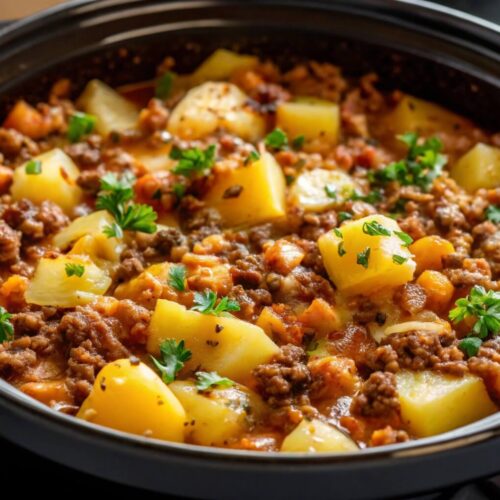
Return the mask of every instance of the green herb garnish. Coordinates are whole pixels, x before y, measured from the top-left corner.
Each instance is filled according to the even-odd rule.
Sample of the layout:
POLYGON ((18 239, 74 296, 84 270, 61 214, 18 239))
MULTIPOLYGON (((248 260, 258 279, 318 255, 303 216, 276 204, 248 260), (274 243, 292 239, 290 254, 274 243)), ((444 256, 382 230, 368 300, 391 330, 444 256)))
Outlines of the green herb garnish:
POLYGON ((333 231, 336 236, 341 239, 343 238, 343 234, 342 233, 338 228, 334 228, 333 231))
POLYGON ((292 140, 292 147, 297 150, 302 148, 305 142, 305 136, 303 135, 299 135, 292 140))
POLYGON ((194 174, 200 174, 212 168, 215 163, 216 145, 210 145, 204 151, 197 147, 181 150, 180 148, 174 147, 171 151, 170 158, 178 161, 177 165, 172 169, 173 173, 187 177, 189 177, 194 174))
POLYGON ((25 169, 26 174, 31 175, 37 175, 41 174, 42 170, 42 164, 40 160, 31 160, 26 164, 25 169))
POLYGON ((324 189, 327 196, 329 198, 336 200, 337 198, 337 196, 336 189, 328 185, 325 185, 324 189))
POLYGON ((14 329, 12 324, 10 320, 12 316, 6 309, 0 306, 0 344, 13 338, 14 329))
POLYGON ((353 215, 351 213, 343 211, 339 211, 341 212, 338 212, 338 220, 340 223, 346 220, 348 220, 352 219, 353 215))
POLYGON ((500 206, 495 205, 491 205, 486 208, 485 215, 486 219, 496 224, 500 224, 500 206))
POLYGON ((196 380, 195 384, 197 389, 200 391, 206 391, 212 388, 217 387, 230 387, 234 385, 234 382, 228 378, 220 376, 217 372, 209 372, 199 371, 195 374, 196 380))
POLYGON ((174 265, 170 267, 168 275, 169 277, 168 284, 180 292, 185 291, 185 282, 187 273, 184 265, 178 264, 180 265, 174 265))
POLYGON ((345 255, 346 253, 346 251, 344 247, 344 243, 342 240, 338 245, 337 249, 338 251, 338 255, 341 257, 345 255))
POLYGON ((403 246, 407 247, 413 242, 413 238, 408 234, 406 232, 400 231, 394 231, 394 234, 403 242, 403 246))
POLYGON ((476 356, 482 344, 482 341, 479 337, 470 336, 463 339, 459 342, 458 346, 468 357, 476 356))
POLYGON ((195 305, 190 308, 192 310, 207 314, 218 316, 226 312, 239 311, 240 309, 239 303, 224 296, 217 305, 217 294, 211 290, 207 290, 203 292, 195 292, 194 303, 195 305))
POLYGON ((68 126, 67 136, 68 140, 72 143, 78 142, 83 136, 90 134, 93 130, 95 126, 97 119, 95 116, 86 113, 80 112, 75 112, 70 118, 68 126))
POLYGON ((361 252, 357 253, 357 264, 358 264, 364 267, 365 269, 368 268, 369 259, 371 251, 371 247, 367 247, 361 252))
POLYGON ((155 90, 155 96, 158 98, 163 100, 168 98, 171 92, 174 78, 174 74, 171 72, 166 72, 156 81, 155 90))
POLYGON ((277 150, 282 150, 288 146, 288 139, 286 134, 280 129, 276 128, 265 137, 265 145, 270 148, 277 150))
POLYGON ((244 160, 244 164, 245 166, 249 164, 259 160, 260 159, 260 155, 257 151, 253 150, 249 153, 249 154, 247 158, 244 160))
POLYGON ((169 339, 164 341, 160 345, 160 360, 153 357, 151 358, 155 366, 160 373, 163 381, 168 384, 174 381, 178 372, 184 367, 185 362, 191 358, 192 354, 190 350, 185 348, 184 340, 180 340, 178 344, 175 339, 169 339))
POLYGON ((391 236, 391 231, 387 229, 379 223, 374 220, 369 222, 365 222, 362 227, 363 232, 371 236, 391 236))
POLYGON ((67 263, 65 266, 65 270, 67 277, 75 276, 80 277, 82 277, 85 271, 85 267, 83 265, 74 263, 67 263))
POLYGON ((356 201, 361 201, 374 205, 382 200, 382 195, 380 191, 378 190, 372 190, 366 195, 361 194, 355 191, 354 191, 350 197, 351 200, 356 201))
POLYGON ((396 264, 401 265, 405 263, 408 259, 408 257, 400 256, 402 255, 393 254, 392 259, 392 261, 396 264))

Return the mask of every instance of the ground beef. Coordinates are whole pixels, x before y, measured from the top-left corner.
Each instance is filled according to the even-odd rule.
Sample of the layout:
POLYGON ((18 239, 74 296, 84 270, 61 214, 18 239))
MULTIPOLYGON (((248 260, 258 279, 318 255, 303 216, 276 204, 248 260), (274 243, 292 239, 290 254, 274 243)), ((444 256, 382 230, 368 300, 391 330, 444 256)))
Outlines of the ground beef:
POLYGON ((166 258, 175 261, 179 260, 182 255, 189 250, 187 238, 177 228, 169 227, 170 228, 160 230, 156 233, 143 252, 143 258, 147 261, 153 261, 166 258))
POLYGON ((441 202, 436 208, 434 218, 436 226, 442 230, 447 230, 455 228, 467 228, 466 220, 464 215, 457 204, 446 202, 441 202))
POLYGON ((496 338, 483 343, 476 356, 472 357, 468 361, 468 367, 471 372, 483 378, 484 381, 490 395, 495 402, 500 405, 500 338, 498 335, 496 338))
POLYGON ((141 253, 133 249, 125 249, 120 256, 120 264, 117 268, 114 277, 116 283, 128 281, 144 271, 144 260, 141 253))
POLYGON ((465 258, 462 262, 462 267, 457 269, 445 269, 444 273, 455 287, 460 288, 470 288, 476 285, 482 286, 488 289, 498 287, 491 281, 492 275, 488 262, 484 259, 479 259, 465 258))
POLYGON ((281 348, 281 352, 273 358, 270 363, 261 365, 256 368, 253 373, 257 380, 257 384, 258 390, 265 400, 272 406, 276 407, 289 406, 293 404, 295 399, 298 395, 306 393, 311 382, 311 375, 306 364, 307 356, 304 350, 300 347, 290 344, 281 348))
POLYGON ((168 110, 160 99, 154 98, 149 101, 149 102, 146 108, 141 111, 139 119, 139 125, 142 131, 147 134, 151 134, 157 131, 163 131, 165 130, 169 114, 168 110))
POLYGON ((100 136, 96 135, 92 135, 87 137, 84 142, 80 142, 66 146, 65 151, 75 162, 79 168, 85 170, 85 169, 94 168, 101 163, 102 159, 101 154, 101 146, 102 140, 100 136))
POLYGON ((395 292, 394 299, 397 304, 406 312, 413 315, 423 310, 426 304, 427 297, 424 289, 419 284, 407 283, 402 286, 395 292))
POLYGON ((385 427, 374 431, 370 439, 370 446, 381 446, 399 443, 405 442, 410 439, 407 431, 394 429, 389 425, 385 427))
POLYGON ((28 336, 9 343, 0 344, 0 373, 3 378, 8 379, 13 376, 20 377, 37 363, 37 353, 29 347, 29 340, 28 336))
POLYGON ((0 220, 0 264, 7 264, 16 262, 19 258, 20 254, 21 240, 21 234, 13 229, 6 223, 2 220, 0 220))
MULTIPOLYGON (((409 332, 393 334, 382 340, 382 345, 389 346, 396 352, 399 367, 415 370, 433 369, 457 375, 463 375, 467 370, 467 366, 464 360, 463 352, 458 348, 456 338, 454 332, 437 334, 439 333, 424 331, 411 331, 409 332)), ((389 360, 392 356, 388 350, 383 353, 389 360)))
POLYGON ((236 284, 240 284, 245 288, 256 288, 260 286, 264 283, 264 264, 262 256, 258 255, 249 255, 245 257, 237 260, 230 270, 233 281, 236 284))
POLYGON ((85 191, 89 194, 96 195, 100 190, 100 184, 102 173, 96 169, 91 170, 86 170, 82 171, 77 179, 77 184, 85 191))
POLYGON ((358 367, 363 367, 366 363, 366 356, 377 347, 375 342, 371 336, 365 328, 359 325, 352 323, 348 323, 345 328, 330 335, 328 343, 328 348, 331 353, 351 358, 353 359, 358 367))
POLYGON ((352 400, 351 409, 352 413, 367 417, 387 417, 400 412, 400 405, 397 392, 395 375, 391 373, 378 371, 371 374, 369 378, 364 382, 360 391, 352 400))
POLYGON ((385 345, 383 346, 379 346, 375 349, 368 352, 365 358, 365 365, 372 370, 396 373, 400 368, 398 361, 398 353, 389 345, 385 345))

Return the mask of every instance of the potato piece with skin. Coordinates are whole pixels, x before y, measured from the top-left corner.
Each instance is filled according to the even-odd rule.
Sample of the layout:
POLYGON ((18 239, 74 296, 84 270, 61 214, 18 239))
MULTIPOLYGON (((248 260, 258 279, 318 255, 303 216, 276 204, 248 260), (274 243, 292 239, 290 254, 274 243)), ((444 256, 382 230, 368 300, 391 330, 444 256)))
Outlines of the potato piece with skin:
POLYGON ((497 407, 490 399, 481 378, 471 374, 467 374, 462 377, 455 377, 428 371, 413 372, 407 371, 401 371, 396 374, 397 386, 401 408, 401 415, 403 420, 416 437, 426 437, 442 433, 473 422, 485 417, 497 411, 497 407))
POLYGON ((352 177, 340 170, 331 170, 316 168, 316 169, 304 171, 295 180, 290 189, 290 202, 306 211, 321 211, 341 204, 347 200, 355 191, 356 185, 352 177), (327 190, 334 194, 328 195, 327 190))
POLYGON ((169 387, 185 409, 187 416, 187 422, 191 422, 186 428, 186 439, 196 444, 208 446, 221 446, 251 430, 252 426, 261 418, 265 411, 265 405, 258 395, 241 385, 225 388, 214 388, 208 391, 199 392, 193 381, 174 381, 169 387))
POLYGON ((417 266, 417 275, 425 270, 441 270, 443 267, 443 258, 455 252, 455 250, 452 243, 436 235, 431 235, 419 239, 410 245, 409 249, 414 256, 417 266))
POLYGON ((43 258, 39 260, 35 273, 29 285, 25 295, 26 303, 44 306, 72 307, 89 303, 105 293, 111 284, 111 279, 105 271, 99 268, 86 256, 70 255, 66 256, 60 256, 55 259, 43 258), (66 270, 66 265, 77 265, 85 267, 82 277, 76 275, 68 276, 66 270))
POLYGON ((281 452, 301 452, 314 453, 337 452, 350 452, 360 450, 353 440, 341 431, 317 419, 309 420, 304 419, 284 440, 281 447, 281 452))
POLYGON ((91 80, 87 85, 78 100, 77 105, 87 113, 96 116, 96 121, 95 130, 101 135, 106 136, 113 132, 122 132, 126 130, 136 128, 138 123, 139 113, 135 105, 123 97, 116 91, 100 80, 91 80))
POLYGON ((248 165, 220 172, 215 180, 214 184, 205 198, 205 202, 219 211, 226 226, 236 226, 255 225, 268 221, 283 218, 286 213, 286 203, 285 199, 286 183, 283 172, 272 155, 263 152, 260 159, 248 165), (238 197, 230 198, 224 198, 224 192, 234 186, 241 186, 241 191, 238 197))
POLYGON ((56 148, 35 157, 30 161, 41 162, 41 170, 40 174, 29 174, 26 170, 28 162, 16 168, 14 172, 11 193, 15 200, 26 198, 38 205, 48 199, 57 204, 67 213, 71 213, 82 198, 82 191, 76 182, 80 172, 69 156, 60 149, 56 148))
POLYGON ((395 233, 401 231, 396 221, 383 215, 373 215, 354 221, 346 223, 339 229, 341 237, 332 230, 319 238, 318 244, 328 275, 340 292, 350 295, 355 294, 369 294, 384 289, 394 288, 411 280, 415 269, 415 263, 412 259, 412 255, 401 240, 395 233), (390 232, 390 236, 384 235, 371 235, 366 233, 367 225, 375 222, 390 232), (369 254, 365 265, 358 263, 359 257, 362 253, 367 253, 369 248, 369 254), (392 259, 395 255, 407 260, 399 264, 392 259))
POLYGON ((190 90, 183 99, 179 102, 170 115, 167 128, 169 132, 185 140, 193 140, 200 139, 219 130, 225 130, 240 137, 245 141, 256 142, 264 136, 266 127, 265 120, 248 106, 248 98, 239 88, 232 84, 223 82, 206 82, 190 90))
POLYGON ((315 141, 319 141, 329 145, 333 145, 337 143, 340 127, 340 117, 339 106, 335 103, 329 101, 313 98, 303 97, 290 102, 284 102, 279 104, 276 111, 276 123, 277 127, 283 130, 292 141, 295 137, 304 136, 306 147, 308 142, 315 141))
POLYGON ((473 192, 480 188, 491 189, 498 187, 500 184, 500 148, 487 145, 482 143, 478 143, 458 160, 450 169, 450 175, 461 187, 470 192, 473 192))
POLYGON ((181 404, 169 388, 152 369, 142 363, 132 364, 129 359, 121 359, 108 364, 99 372, 91 392, 80 408, 77 417, 92 423, 130 433, 168 441, 183 442, 186 418, 186 414, 181 404))
POLYGON ((268 362, 279 350, 278 346, 267 336, 261 328, 231 316, 214 316, 188 310, 183 306, 174 302, 159 299, 150 323, 147 350, 154 355, 158 355, 160 343, 167 339, 184 340, 187 349, 192 350, 192 359, 186 363, 186 368, 193 370, 200 366, 207 371, 216 371, 221 375, 243 384, 250 376, 252 371, 257 365, 268 362))
POLYGON ((122 239, 114 238, 108 238, 103 231, 114 222, 114 218, 107 211, 101 210, 75 219, 66 227, 54 236, 53 243, 59 249, 64 250, 74 243, 72 253, 84 255, 90 255, 95 261, 106 260, 113 262, 117 262, 124 247, 122 239))

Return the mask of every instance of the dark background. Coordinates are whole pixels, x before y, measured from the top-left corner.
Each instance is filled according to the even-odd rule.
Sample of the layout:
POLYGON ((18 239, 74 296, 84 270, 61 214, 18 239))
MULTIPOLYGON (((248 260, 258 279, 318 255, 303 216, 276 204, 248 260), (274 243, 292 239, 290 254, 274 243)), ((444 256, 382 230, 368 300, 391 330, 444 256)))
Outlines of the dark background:
MULTIPOLYGON (((139 498, 143 500, 174 498, 125 487, 105 481, 74 471, 45 459, 40 458, 5 441, 0 438, 0 474, 4 490, 3 496, 12 495, 13 489, 8 486, 16 487, 16 498, 20 493, 23 498, 34 497, 65 498, 76 495, 80 498, 115 496, 123 498, 139 498)), ((485 479, 472 484, 456 486, 446 490, 418 497, 419 500, 500 500, 500 477, 492 479, 485 479)), ((440 0, 439 3, 469 12, 494 22, 500 22, 500 0, 440 0)))

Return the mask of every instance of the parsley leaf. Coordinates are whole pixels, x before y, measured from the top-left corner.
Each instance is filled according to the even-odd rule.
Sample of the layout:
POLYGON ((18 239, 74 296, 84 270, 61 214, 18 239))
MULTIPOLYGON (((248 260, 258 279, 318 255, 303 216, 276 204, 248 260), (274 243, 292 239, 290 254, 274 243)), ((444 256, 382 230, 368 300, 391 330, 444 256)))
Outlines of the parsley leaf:
POLYGON ((336 200, 337 198, 337 196, 336 189, 332 187, 329 185, 325 185, 324 189, 327 196, 329 198, 336 200))
POLYGON ((407 257, 401 256, 393 253, 392 260, 395 264, 401 265, 405 263, 408 259, 407 257))
POLYGON ((239 311, 240 309, 239 303, 226 297, 222 298, 216 306, 217 298, 217 294, 211 290, 207 290, 203 292, 195 292, 194 305, 190 309, 205 314, 209 314, 219 316, 224 312, 239 311))
POLYGON ((436 137, 429 138, 419 146, 419 139, 417 133, 407 133, 396 137, 408 146, 408 150, 406 158, 397 162, 393 162, 382 169, 370 173, 371 180, 385 183, 393 181, 397 181, 402 185, 415 185, 421 188, 422 190, 427 191, 432 183, 441 173, 443 168, 447 161, 447 157, 440 153, 442 146, 441 141, 436 137))
POLYGON ((338 245, 337 250, 340 257, 344 256, 346 253, 346 251, 344 247, 344 243, 342 240, 338 245))
POLYGON ((254 150, 249 153, 248 157, 244 160, 244 164, 245 166, 249 165, 249 164, 259 160, 260 158, 260 154, 256 151, 254 150))
POLYGON ((184 340, 180 340, 178 344, 174 339, 170 339, 163 341, 160 345, 160 360, 150 356, 155 366, 160 373, 163 381, 168 384, 174 381, 178 372, 184 367, 185 362, 191 358, 192 354, 190 350, 185 348, 184 340))
POLYGON ((14 329, 12 324, 10 320, 12 316, 6 309, 0 306, 0 343, 2 343, 13 338, 14 329))
POLYGON ((368 268, 369 259, 371 251, 371 247, 367 247, 362 251, 358 253, 357 254, 357 264, 358 264, 364 267, 365 269, 368 268))
POLYGON ((454 308, 449 312, 449 319, 456 323, 463 321, 466 317, 475 317, 476 321, 473 327, 472 334, 482 339, 488 336, 489 334, 496 335, 500 333, 500 292, 496 292, 492 290, 486 291, 484 287, 475 285, 472 289, 468 297, 457 300, 454 308))
POLYGON ((369 222, 365 222, 362 227, 363 233, 367 234, 371 236, 390 236, 391 232, 379 223, 374 220, 369 222))
POLYGON ((280 128, 276 128, 265 137, 265 145, 270 148, 277 150, 285 149, 288 145, 288 138, 286 134, 280 128))
POLYGON ((86 113, 80 112, 74 112, 69 121, 67 135, 68 140, 72 143, 78 142, 84 135, 90 134, 93 130, 95 126, 97 118, 94 116, 86 113))
POLYGON ((466 357, 471 357, 477 355, 479 349, 482 343, 482 341, 479 337, 470 336, 463 339, 459 342, 458 347, 468 356, 466 357))
POLYGON ((339 228, 333 228, 333 231, 336 236, 341 239, 343 239, 343 235, 339 228))
POLYGON ((174 74, 171 72, 166 72, 156 81, 155 90, 155 96, 158 98, 163 100, 168 98, 171 92, 174 78, 174 74))
POLYGON ((31 160, 26 164, 25 169, 26 174, 31 175, 37 175, 41 174, 42 170, 42 164, 40 160, 31 160))
POLYGON ((185 290, 186 270, 185 266, 181 264, 177 265, 174 265, 170 267, 168 275, 168 284, 177 290, 181 292, 185 290))
POLYGON ((305 142, 305 136, 303 135, 299 135, 292 140, 292 147, 297 150, 302 148, 305 142))
POLYGON ((401 231, 394 231, 394 234, 403 242, 403 246, 408 247, 412 242, 413 244, 413 239, 410 235, 405 232, 401 231))
POLYGON ((67 263, 65 266, 65 272, 68 278, 69 277, 73 276, 82 277, 85 271, 85 267, 83 265, 74 263, 67 263))
POLYGON ((198 371, 195 376, 196 376, 196 388, 200 391, 206 391, 217 386, 222 387, 230 387, 234 385, 234 382, 228 378, 220 376, 217 372, 210 372, 198 371))
POLYGON ((352 219, 353 215, 351 213, 343 211, 339 211, 341 212, 338 212, 338 219, 339 223, 343 222, 343 221, 352 219))
POLYGON ((500 206, 496 205, 490 205, 486 210, 485 215, 486 219, 496 224, 500 224, 500 206))
POLYGON ((376 190, 373 190, 366 195, 361 194, 355 191, 354 191, 350 197, 350 200, 355 201, 361 201, 374 205, 382 200, 382 195, 380 191, 376 190))
POLYGON ((175 195, 179 201, 182 197, 183 197, 186 191, 186 186, 180 183, 176 183, 172 186, 172 190, 175 195))
POLYGON ((212 168, 215 162, 215 158, 216 146, 212 144, 204 150, 196 147, 182 150, 176 147, 173 148, 170 153, 170 158, 178 161, 177 165, 172 169, 173 173, 187 177, 191 176, 193 174, 202 173, 212 168))

